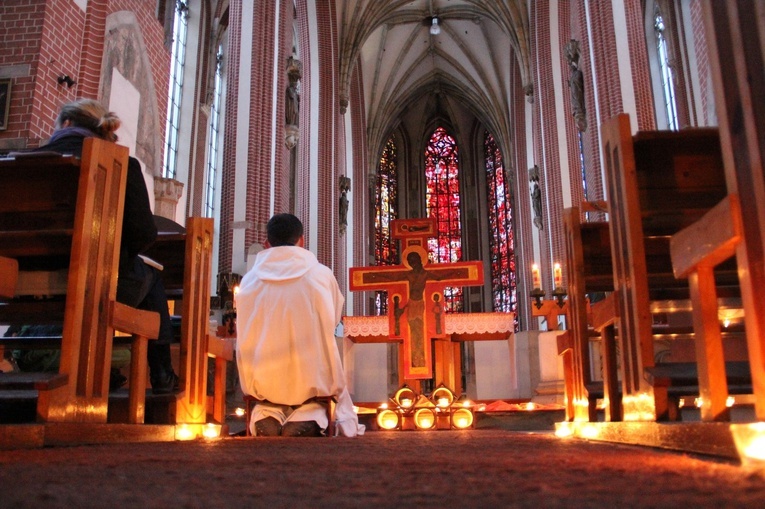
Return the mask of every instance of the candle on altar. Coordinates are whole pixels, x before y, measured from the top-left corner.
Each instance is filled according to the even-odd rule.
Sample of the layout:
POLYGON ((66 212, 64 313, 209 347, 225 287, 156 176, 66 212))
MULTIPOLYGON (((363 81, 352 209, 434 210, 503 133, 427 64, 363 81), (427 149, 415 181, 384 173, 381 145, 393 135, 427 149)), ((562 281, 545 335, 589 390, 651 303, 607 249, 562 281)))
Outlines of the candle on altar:
POLYGON ((541 289, 541 277, 539 268, 537 264, 533 264, 532 267, 532 280, 533 284, 532 285, 533 289, 541 289))
POLYGON ((554 266, 554 288, 558 288, 562 287, 562 269, 560 263, 555 263, 554 266))

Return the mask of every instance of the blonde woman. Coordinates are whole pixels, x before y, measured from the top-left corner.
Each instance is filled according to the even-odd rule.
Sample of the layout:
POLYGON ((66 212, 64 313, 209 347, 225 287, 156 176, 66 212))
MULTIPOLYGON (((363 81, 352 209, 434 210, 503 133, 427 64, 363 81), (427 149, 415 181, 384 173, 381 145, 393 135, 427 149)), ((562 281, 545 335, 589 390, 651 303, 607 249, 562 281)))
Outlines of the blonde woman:
MULTIPOLYGON (((157 270, 145 264, 138 255, 150 246, 156 240, 157 232, 147 190, 138 159, 129 158, 118 280, 117 300, 137 308, 158 312, 160 316, 160 330, 158 340, 149 342, 148 359, 152 389, 155 394, 170 393, 178 389, 178 379, 171 364, 170 347, 173 337, 165 290, 157 270)), ((81 155, 84 138, 97 137, 113 142, 117 141, 116 131, 121 125, 120 119, 93 99, 79 99, 62 106, 57 118, 54 131, 48 143, 36 150, 52 151, 77 156, 81 155)))

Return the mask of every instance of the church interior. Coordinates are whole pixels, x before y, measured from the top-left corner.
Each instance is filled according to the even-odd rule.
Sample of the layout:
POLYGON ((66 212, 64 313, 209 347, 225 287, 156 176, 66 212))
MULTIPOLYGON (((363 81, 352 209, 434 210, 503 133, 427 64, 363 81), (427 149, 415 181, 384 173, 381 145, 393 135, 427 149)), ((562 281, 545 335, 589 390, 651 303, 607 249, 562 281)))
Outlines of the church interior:
POLYGON ((449 489, 460 491, 457 505, 550 505, 676 507, 680 504, 748 506, 765 495, 765 293, 765 134, 765 3, 755 0, 252 0, 5 0, 0 6, 0 367, 0 489, 9 489, 24 475, 36 476, 42 489, 16 493, 10 505, 64 504, 190 505, 277 504, 409 506, 430 503, 449 489), (236 379, 236 291, 266 243, 268 218, 283 211, 299 217, 305 228, 305 247, 333 272, 346 301, 335 333, 349 392, 368 431, 355 439, 307 440, 244 437, 246 402, 236 379), (161 263, 177 337, 172 353, 181 388, 175 395, 151 395, 144 358, 154 318, 115 301, 114 225, 122 222, 119 179, 105 180, 101 170, 126 166, 128 154, 139 161, 160 235, 147 255, 161 263), (121 119, 117 143, 88 143, 81 157, 31 157, 23 152, 46 147, 62 104, 81 98, 97 100, 121 119), (109 478, 98 495, 77 489, 99 464, 143 487, 164 469, 163 487, 138 495, 109 478), (19 369, 18 352, 56 352, 57 367, 42 374, 19 369), (63 255, 69 264, 58 271, 24 270, 27 258, 63 255), (62 323, 64 332, 17 335, 18 325, 62 323), (67 453, 83 467, 80 475, 66 471, 67 453), (259 479, 254 487, 238 478, 250 467, 259 479), (110 393, 115 371, 128 381, 110 393), (283 480, 302 486, 284 494, 283 480), (427 282, 412 275, 424 266, 427 282), (638 487, 654 484, 651 498, 638 487), (351 488, 335 495, 333 483, 351 488))

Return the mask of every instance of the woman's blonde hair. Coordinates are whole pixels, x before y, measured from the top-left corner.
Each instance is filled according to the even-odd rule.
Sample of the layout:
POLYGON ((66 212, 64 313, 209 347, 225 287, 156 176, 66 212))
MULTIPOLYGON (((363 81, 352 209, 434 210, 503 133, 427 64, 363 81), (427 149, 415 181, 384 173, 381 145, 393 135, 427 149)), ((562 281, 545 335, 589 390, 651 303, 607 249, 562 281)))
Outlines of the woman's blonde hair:
POLYGON ((79 99, 62 106, 55 124, 58 128, 62 127, 65 121, 69 121, 70 125, 77 127, 86 128, 105 140, 116 142, 117 138, 115 131, 120 127, 121 122, 115 113, 109 111, 98 102, 91 99, 79 99))

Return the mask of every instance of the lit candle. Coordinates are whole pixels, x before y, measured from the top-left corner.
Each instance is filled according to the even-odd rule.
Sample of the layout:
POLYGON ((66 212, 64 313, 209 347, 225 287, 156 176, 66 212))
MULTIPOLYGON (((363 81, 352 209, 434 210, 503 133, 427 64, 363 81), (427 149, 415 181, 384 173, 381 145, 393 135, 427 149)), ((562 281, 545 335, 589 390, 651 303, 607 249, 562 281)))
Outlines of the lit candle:
POLYGON ((533 264, 532 267, 532 273, 533 289, 541 289, 541 277, 539 268, 537 264, 533 264))
POLYGON ((441 407, 445 407, 449 406, 449 399, 445 397, 442 397, 438 399, 438 406, 441 407))
POLYGON ((562 271, 560 263, 555 263, 554 266, 554 288, 558 288, 562 287, 562 271))
POLYGON ((409 408, 412 404, 412 400, 407 398, 404 398, 400 400, 401 407, 405 408, 409 408))
POLYGON ((203 429, 203 437, 209 439, 220 438, 220 426, 213 423, 208 423, 203 429))

